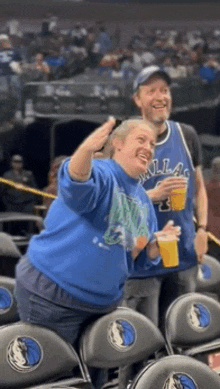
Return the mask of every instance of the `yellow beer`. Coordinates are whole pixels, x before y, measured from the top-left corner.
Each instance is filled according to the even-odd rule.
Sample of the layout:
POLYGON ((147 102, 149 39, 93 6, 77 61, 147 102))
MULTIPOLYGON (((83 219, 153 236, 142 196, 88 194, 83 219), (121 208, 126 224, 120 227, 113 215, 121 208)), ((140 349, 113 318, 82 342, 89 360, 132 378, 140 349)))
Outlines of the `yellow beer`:
POLYGON ((162 259, 163 266, 167 268, 173 267, 177 267, 179 264, 179 259, 177 241, 175 240, 169 240, 165 238, 167 237, 159 237, 158 240, 160 255, 162 259))
POLYGON ((170 201, 171 209, 175 211, 183 210, 185 207, 187 190, 187 186, 184 187, 173 189, 170 197, 170 201))

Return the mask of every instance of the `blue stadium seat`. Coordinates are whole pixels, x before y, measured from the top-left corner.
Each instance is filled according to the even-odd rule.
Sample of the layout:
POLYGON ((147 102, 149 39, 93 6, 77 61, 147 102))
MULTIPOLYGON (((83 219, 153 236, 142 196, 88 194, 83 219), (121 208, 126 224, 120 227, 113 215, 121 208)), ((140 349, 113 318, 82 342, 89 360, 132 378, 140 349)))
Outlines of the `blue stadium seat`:
POLYGON ((169 354, 180 354, 193 357, 206 363, 212 368, 220 373, 220 360, 219 356, 220 348, 220 303, 213 298, 200 293, 189 293, 181 296, 174 301, 167 310, 165 321, 165 336, 167 348, 169 354))
POLYGON ((15 280, 12 278, 4 276, 0 276, 0 326, 6 325, 6 324, 18 321, 19 317, 17 311, 17 305, 15 300, 14 295, 15 280))
POLYGON ((219 376, 203 363, 187 356, 176 355, 174 356, 167 356, 150 364, 140 372, 131 384, 130 389, 181 389, 206 389, 210 388, 215 389, 220 389, 220 380, 219 376))
POLYGON ((0 328, 0 385, 1 389, 8 389, 33 387, 33 385, 44 385, 57 381, 62 378, 69 382, 71 376, 71 382, 77 385, 82 384, 86 381, 82 371, 79 377, 72 377, 72 372, 74 367, 81 366, 80 361, 74 348, 53 331, 43 327, 19 322, 17 323, 8 325, 0 328))
POLYGON ((163 336, 157 327, 147 318, 143 315, 131 309, 120 307, 114 311, 100 318, 86 329, 80 340, 80 356, 83 364, 87 366, 92 367, 108 369, 130 364, 146 359, 153 354, 164 347, 165 343, 163 336))
POLYGON ((220 262, 215 258, 209 255, 205 255, 203 261, 198 267, 197 282, 196 291, 198 292, 207 294, 219 299, 220 295, 220 262))

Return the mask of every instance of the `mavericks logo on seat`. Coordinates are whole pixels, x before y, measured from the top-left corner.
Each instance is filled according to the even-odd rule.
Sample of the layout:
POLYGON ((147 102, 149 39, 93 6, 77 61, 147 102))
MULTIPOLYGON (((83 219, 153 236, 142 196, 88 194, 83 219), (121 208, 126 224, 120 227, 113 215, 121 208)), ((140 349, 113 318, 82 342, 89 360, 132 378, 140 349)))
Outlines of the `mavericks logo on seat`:
POLYGON ((193 379, 188 375, 184 373, 171 373, 167 379, 166 380, 164 385, 162 389, 196 389, 198 388, 193 379))
POLYGON ((210 315, 209 311, 205 306, 200 303, 193 303, 188 310, 187 314, 187 318, 188 322, 193 329, 197 331, 204 331, 209 327, 210 323, 210 315))
POLYGON ((136 335, 134 327, 127 321, 123 319, 118 319, 112 322, 111 322, 108 328, 108 339, 111 345, 119 351, 128 351, 129 348, 133 346, 136 340, 136 335))
POLYGON ((17 337, 12 340, 8 346, 7 353, 7 359, 11 367, 15 370, 19 372, 28 372, 32 371, 37 368, 40 363, 42 359, 43 353, 41 347, 35 339, 28 337, 17 337))
POLYGON ((12 294, 6 289, 1 287, 0 290, 0 315, 3 314, 5 314, 11 307, 13 303, 13 301, 12 294))
POLYGON ((209 266, 206 264, 201 264, 200 266, 199 264, 198 273, 198 279, 201 280, 206 280, 211 278, 211 270, 210 266, 209 266))

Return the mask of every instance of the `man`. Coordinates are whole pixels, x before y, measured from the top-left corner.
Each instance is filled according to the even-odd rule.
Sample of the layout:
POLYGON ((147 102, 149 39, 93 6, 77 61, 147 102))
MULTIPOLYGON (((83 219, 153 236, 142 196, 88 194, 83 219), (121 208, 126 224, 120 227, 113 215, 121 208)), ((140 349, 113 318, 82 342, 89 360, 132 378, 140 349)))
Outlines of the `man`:
MULTIPOLYGON (((3 203, 7 212, 19 212, 30 213, 30 214, 34 213, 35 197, 33 194, 22 191, 5 185, 2 190, 3 203)), ((32 172, 24 169, 23 161, 23 157, 20 155, 14 155, 11 159, 11 169, 5 172, 3 176, 4 179, 10 180, 16 183, 31 187, 36 188, 36 182, 34 176, 32 172)))
POLYGON ((157 137, 154 158, 144 177, 144 187, 153 202, 160 230, 171 219, 181 227, 181 236, 179 244, 179 266, 175 268, 163 268, 161 261, 158 266, 150 269, 147 274, 140 272, 139 277, 129 280, 127 286, 126 304, 130 306, 135 297, 146 297, 144 306, 145 314, 158 325, 159 317, 162 321, 164 313, 171 301, 181 294, 195 291, 197 268, 197 263, 202 261, 203 257, 207 250, 207 198, 201 166, 202 161, 201 154, 201 149, 197 135, 193 127, 168 120, 171 112, 172 98, 170 88, 171 80, 167 73, 162 70, 157 66, 149 66, 139 73, 134 82, 134 101, 141 113, 143 119, 154 131, 157 137), (187 178, 187 201, 184 211, 172 211, 169 198, 173 189, 186 185, 187 178), (193 214, 194 206, 197 220, 197 232, 194 231, 193 214), (157 303, 160 297, 160 311, 157 303))
MULTIPOLYGON (((196 131, 190 126, 181 126, 177 123, 168 120, 170 115, 172 98, 170 88, 171 80, 168 74, 157 66, 148 66, 139 73, 134 82, 134 91, 133 100, 140 111, 143 119, 153 130, 157 138, 154 157, 144 176, 144 186, 154 205, 160 231, 169 220, 173 220, 175 224, 181 227, 181 237, 178 243, 179 259, 179 266, 174 268, 164 268, 161 261, 157 266, 150 266, 144 269, 140 264, 143 259, 141 253, 131 278, 127 280, 123 305, 130 307, 145 315, 163 330, 165 312, 170 303, 181 294, 195 291, 197 270, 197 263, 202 261, 203 256, 207 250, 207 235, 206 231, 207 221, 207 199, 201 167, 201 151, 196 131), (173 189, 185 186, 187 177, 187 202, 184 210, 172 212, 169 198, 173 189), (194 231, 193 216, 193 201, 195 197, 195 208, 198 225, 196 235, 194 231)), ((141 368, 140 363, 136 366, 125 366, 119 369, 119 389, 124 389, 137 371, 141 368)))
MULTIPOLYGON (((17 97, 17 111, 21 112, 21 91, 22 87, 21 76, 22 71, 21 64, 22 58, 19 50, 14 49, 12 44, 8 35, 4 34, 0 34, 0 76, 4 76, 7 86, 7 94, 11 94, 13 96, 17 97)), ((19 112, 17 116, 21 114, 19 114, 19 112)))

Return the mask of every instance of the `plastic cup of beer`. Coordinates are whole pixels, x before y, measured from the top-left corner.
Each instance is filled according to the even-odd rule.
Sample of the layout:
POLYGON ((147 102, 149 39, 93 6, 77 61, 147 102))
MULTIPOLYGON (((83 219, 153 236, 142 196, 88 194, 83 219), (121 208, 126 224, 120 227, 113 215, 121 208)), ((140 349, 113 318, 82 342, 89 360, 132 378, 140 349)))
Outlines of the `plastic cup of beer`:
POLYGON ((172 190, 170 198, 170 202, 171 208, 173 211, 177 211, 185 209, 187 190, 187 186, 184 186, 186 187, 182 187, 173 189, 172 190))
POLYGON ((179 260, 178 249, 177 240, 172 240, 168 237, 164 236, 160 236, 157 240, 158 242, 160 255, 162 259, 162 261, 163 267, 167 268, 176 267, 179 265, 179 260))

